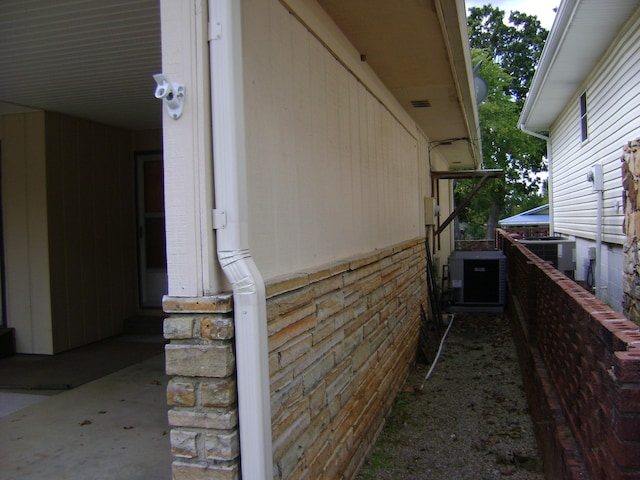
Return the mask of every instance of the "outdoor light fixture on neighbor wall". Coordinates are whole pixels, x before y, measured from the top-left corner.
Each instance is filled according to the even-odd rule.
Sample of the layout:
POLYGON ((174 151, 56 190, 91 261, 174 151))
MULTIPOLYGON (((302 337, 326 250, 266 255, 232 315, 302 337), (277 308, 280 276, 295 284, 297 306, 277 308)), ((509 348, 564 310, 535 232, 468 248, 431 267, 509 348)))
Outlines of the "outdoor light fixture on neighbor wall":
POLYGON ((185 89, 184 85, 171 82, 167 75, 163 74, 155 74, 153 77, 157 84, 155 92, 155 97, 163 100, 164 103, 171 118, 178 119, 182 115, 184 104, 184 97, 185 89))

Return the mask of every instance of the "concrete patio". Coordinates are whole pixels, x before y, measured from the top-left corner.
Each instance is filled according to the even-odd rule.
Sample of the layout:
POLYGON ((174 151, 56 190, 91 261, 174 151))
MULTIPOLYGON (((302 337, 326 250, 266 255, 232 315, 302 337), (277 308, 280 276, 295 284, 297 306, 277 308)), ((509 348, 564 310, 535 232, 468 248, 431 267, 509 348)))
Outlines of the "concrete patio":
POLYGON ((0 473, 3 480, 53 479, 57 480, 144 479, 171 479, 171 461, 165 389, 168 380, 164 373, 164 355, 159 354, 70 390, 62 391, 38 390, 0 391, 0 473))

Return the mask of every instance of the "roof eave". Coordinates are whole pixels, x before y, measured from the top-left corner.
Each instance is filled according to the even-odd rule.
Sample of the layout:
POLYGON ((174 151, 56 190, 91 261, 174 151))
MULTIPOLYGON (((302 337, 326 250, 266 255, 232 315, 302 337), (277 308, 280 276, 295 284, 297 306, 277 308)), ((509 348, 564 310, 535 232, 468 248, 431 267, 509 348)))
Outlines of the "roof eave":
MULTIPOLYGON (((449 146, 438 150, 438 156, 451 168, 477 168, 481 163, 480 147, 477 135, 479 126, 466 24, 464 0, 424 2, 401 0, 392 3, 385 0, 317 0, 318 4, 333 21, 357 52, 365 65, 371 69, 431 143, 449 146)), ((288 4, 307 3, 302 0, 280 0, 288 4)))
POLYGON ((553 123, 569 101, 577 95, 588 77, 627 22, 629 18, 638 8, 637 0, 618 0, 607 4, 594 0, 563 0, 560 6, 547 40, 528 95, 518 123, 529 131, 549 131, 553 123), (598 24, 597 30, 593 30, 592 25, 595 20, 598 24), (603 15, 605 8, 607 14, 603 15))
POLYGON ((467 27, 466 10, 464 0, 458 0, 454 2, 435 2, 439 9, 443 33, 448 40, 450 60, 460 102, 461 113, 464 118, 470 142, 474 168, 480 168, 482 160, 479 117, 475 92, 473 68, 467 27))
POLYGON ((534 114, 539 112, 535 109, 539 103, 544 92, 544 86, 547 82, 549 74, 553 66, 554 61, 561 46, 569 24, 579 0, 563 0, 560 4, 550 31, 546 40, 540 60, 538 64, 518 122, 519 125, 529 130, 536 131, 548 131, 553 120, 548 118, 546 120, 536 119, 534 114))

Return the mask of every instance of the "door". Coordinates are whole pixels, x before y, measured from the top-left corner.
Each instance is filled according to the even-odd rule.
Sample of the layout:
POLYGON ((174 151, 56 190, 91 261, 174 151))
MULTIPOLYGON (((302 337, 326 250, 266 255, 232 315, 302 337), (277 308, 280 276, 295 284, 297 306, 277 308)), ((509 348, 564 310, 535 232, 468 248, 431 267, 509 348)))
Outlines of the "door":
POLYGON ((165 224, 164 201, 163 163, 161 152, 145 152, 136 155, 137 182, 138 242, 140 306, 144 308, 153 308, 161 306, 162 298, 167 292, 168 281, 167 274, 165 224))
POLYGON ((3 184, 2 169, 2 144, 0 141, 0 328, 6 328, 7 324, 5 294, 5 269, 4 246, 3 226, 4 224, 2 212, 3 207, 2 182, 3 184))

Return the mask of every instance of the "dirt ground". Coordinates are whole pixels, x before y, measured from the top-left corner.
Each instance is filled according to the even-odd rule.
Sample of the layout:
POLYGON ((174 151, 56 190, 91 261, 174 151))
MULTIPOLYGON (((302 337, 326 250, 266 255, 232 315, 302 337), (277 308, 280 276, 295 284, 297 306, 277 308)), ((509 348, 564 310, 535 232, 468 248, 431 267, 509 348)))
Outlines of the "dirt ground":
POLYGON ((419 362, 412 371, 375 446, 356 479, 411 480, 425 479, 432 480, 485 480, 494 479, 537 480, 544 479, 541 463, 533 434, 533 428, 522 386, 521 376, 508 322, 502 315, 479 313, 456 314, 438 361, 429 378, 424 381, 431 365, 419 362))

